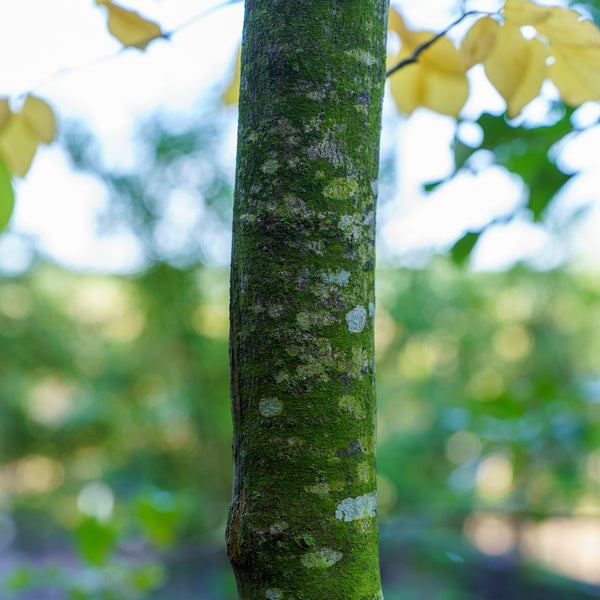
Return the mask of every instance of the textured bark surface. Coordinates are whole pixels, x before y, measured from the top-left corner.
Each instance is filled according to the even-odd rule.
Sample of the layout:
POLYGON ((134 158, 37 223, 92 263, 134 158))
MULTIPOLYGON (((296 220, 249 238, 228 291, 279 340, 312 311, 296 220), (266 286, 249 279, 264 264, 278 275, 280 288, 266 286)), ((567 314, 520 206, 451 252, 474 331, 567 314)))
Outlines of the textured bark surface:
POLYGON ((385 80, 385 49, 388 0, 246 0, 242 62, 231 284, 231 352, 235 479, 226 540, 241 600, 370 599, 381 598, 377 548, 375 448, 375 370, 373 340, 374 309, 375 218, 381 109, 385 80))

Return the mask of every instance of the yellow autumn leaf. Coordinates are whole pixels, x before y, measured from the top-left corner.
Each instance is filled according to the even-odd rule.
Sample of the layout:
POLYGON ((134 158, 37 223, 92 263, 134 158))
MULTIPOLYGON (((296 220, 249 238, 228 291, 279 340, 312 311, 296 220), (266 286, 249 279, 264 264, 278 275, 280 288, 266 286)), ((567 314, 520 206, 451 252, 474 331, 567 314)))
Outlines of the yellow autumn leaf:
POLYGON ((492 18, 488 16, 480 19, 475 22, 466 34, 461 43, 460 49, 465 65, 467 69, 484 61, 492 50, 495 44, 500 25, 492 18))
POLYGON ((26 100, 22 110, 21 114, 26 120, 33 131, 37 136, 39 140, 47 144, 51 142, 54 137, 56 129, 55 122, 55 118, 52 110, 48 104, 39 98, 29 95, 26 100))
POLYGON ((506 0, 504 12, 506 21, 514 26, 532 25, 547 42, 552 62, 548 70, 550 78, 556 86, 565 102, 572 105, 579 105, 587 101, 600 100, 600 30, 592 21, 585 19, 575 11, 560 7, 542 7, 526 0, 506 0))
POLYGON ((164 37, 164 34, 157 23, 148 20, 142 17, 136 12, 125 9, 109 0, 96 0, 96 4, 107 8, 108 14, 108 28, 111 34, 121 42, 126 47, 134 47, 144 51, 150 42, 158 38, 164 37))
POLYGON ((546 61, 548 54, 548 50, 542 42, 536 39, 526 40, 521 34, 517 26, 506 23, 498 30, 495 46, 483 63, 487 77, 507 103, 507 111, 510 118, 514 117, 532 100, 539 94, 543 82, 547 75, 546 61))
POLYGON ((564 102, 573 106, 577 106, 587 101, 595 101, 600 100, 600 47, 570 46, 560 44, 552 47, 552 53, 554 61, 549 68, 550 78, 558 89, 564 102))
MULTIPOLYGON (((400 69, 390 77, 390 83, 392 95, 400 111, 410 114, 420 105, 439 113, 457 117, 467 99, 469 91, 465 65, 459 52, 448 38, 442 37, 420 54, 416 63, 408 65, 400 69)), ((412 45, 405 44, 394 61, 394 65, 411 56, 416 48, 432 39, 434 33, 422 31, 420 32, 411 32, 412 45)))
POLYGON ((51 108, 42 100, 29 94, 20 113, 14 113, 10 110, 7 99, 0 99, 0 154, 4 159, 10 171, 19 176, 24 176, 29 169, 38 146, 41 142, 50 143, 55 135, 55 119, 51 108))
POLYGON ((226 105, 230 105, 238 103, 239 97, 239 92, 241 68, 241 48, 237 52, 237 57, 233 76, 229 86, 223 95, 223 100, 226 105))
POLYGON ((0 100, 0 130, 8 120, 11 114, 9 105, 9 101, 7 97, 2 97, 0 100))
POLYGON ((551 7, 537 5, 527 0, 506 0, 504 7, 504 15, 507 23, 518 27, 528 25, 536 26, 540 22, 546 19, 552 9, 551 7))
POLYGON ((388 31, 393 31, 398 35, 403 45, 415 46, 415 37, 414 39, 415 32, 408 29, 405 25, 403 17, 392 7, 390 7, 388 22, 388 31))
POLYGON ((36 133, 32 130, 26 117, 20 112, 19 114, 12 114, 0 134, 0 153, 4 159, 10 171, 21 177, 25 175, 28 171, 40 141, 36 133))

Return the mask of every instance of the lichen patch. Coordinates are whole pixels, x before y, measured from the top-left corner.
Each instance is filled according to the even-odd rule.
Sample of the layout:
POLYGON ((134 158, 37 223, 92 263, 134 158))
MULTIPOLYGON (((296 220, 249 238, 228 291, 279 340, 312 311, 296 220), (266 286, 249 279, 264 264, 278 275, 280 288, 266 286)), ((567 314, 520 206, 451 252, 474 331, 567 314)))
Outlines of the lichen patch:
POLYGON ((338 520, 345 521, 352 521, 375 516, 377 508, 377 492, 375 491, 353 498, 347 498, 338 504, 335 515, 338 520))
POLYGON ((327 198, 338 199, 347 198, 355 196, 359 188, 358 181, 351 177, 345 178, 335 178, 324 188, 323 193, 327 198))
POLYGON ((339 561, 343 557, 342 553, 326 547, 325 547, 313 552, 307 552, 302 556, 301 561, 304 566, 308 568, 326 568, 330 567, 339 561))
POLYGON ((324 283, 329 284, 333 284, 341 286, 347 286, 350 280, 350 273, 346 270, 341 270, 334 273, 326 272, 321 273, 321 279, 324 283))
POLYGON ((262 415, 266 417, 272 417, 277 415, 282 412, 283 406, 282 402, 275 398, 261 398, 259 404, 259 410, 262 415))
POLYGON ((270 588, 266 590, 265 595, 268 600, 281 600, 283 597, 281 590, 274 588, 270 588))
POLYGON ((273 159, 270 159, 265 162, 261 168, 262 171, 267 174, 274 174, 279 167, 279 164, 277 160, 273 159))
POLYGON ((358 333, 362 331, 366 325, 367 311, 363 306, 357 305, 350 311, 346 315, 346 320, 348 328, 351 333, 358 333))

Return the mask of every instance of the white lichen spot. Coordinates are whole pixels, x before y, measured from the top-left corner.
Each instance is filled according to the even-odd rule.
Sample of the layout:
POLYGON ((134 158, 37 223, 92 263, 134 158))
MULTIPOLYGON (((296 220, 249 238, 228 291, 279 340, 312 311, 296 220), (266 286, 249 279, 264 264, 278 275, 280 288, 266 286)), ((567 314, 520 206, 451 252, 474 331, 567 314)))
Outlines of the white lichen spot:
POLYGON ((375 179, 370 182, 371 189, 374 195, 377 196, 378 192, 378 181, 379 180, 375 179))
POLYGON ((322 241, 309 241, 307 244, 307 248, 312 252, 319 255, 323 255, 323 253, 324 245, 322 241))
POLYGON ((268 314, 273 318, 279 318, 285 312, 285 308, 283 305, 277 304, 275 305, 271 305, 267 310, 268 314))
POLYGON ((368 313, 371 318, 375 316, 375 304, 374 302, 370 302, 368 306, 368 313))
POLYGON ((285 371, 283 371, 275 375, 275 380, 278 385, 289 381, 289 373, 285 371))
POLYGON ((348 328, 351 333, 357 333, 362 331, 366 325, 367 311, 363 306, 357 305, 350 311, 346 315, 346 320, 348 328))
POLYGON ((339 406, 340 410, 353 414, 357 419, 362 420, 366 418, 366 414, 365 409, 361 402, 355 398, 349 395, 345 395, 340 398, 339 402, 339 406))
POLYGON ((268 600, 280 600, 284 597, 283 596, 282 592, 278 589, 274 588, 270 588, 266 590, 265 595, 268 600))
POLYGON ((364 114, 364 115, 368 115, 369 109, 370 108, 366 105, 362 104, 357 104, 353 106, 357 111, 364 114))
POLYGON ((326 93, 323 91, 314 90, 316 91, 311 91, 307 93, 307 97, 311 100, 318 102, 322 102, 324 101, 326 97, 326 93))
POLYGON ((325 177, 325 173, 324 171, 319 169, 318 171, 317 169, 315 176, 318 178, 323 178, 325 177))
POLYGON ((369 66, 372 66, 378 64, 377 58, 372 54, 364 50, 355 49, 355 50, 346 51, 345 54, 369 66))
POLYGON ((324 495, 329 494, 331 488, 329 484, 325 482, 320 482, 322 483, 317 483, 310 486, 305 487, 305 491, 311 493, 324 495))
POLYGON ((347 270, 342 270, 335 273, 331 273, 325 272, 321 274, 321 279, 324 283, 329 284, 333 284, 341 286, 347 286, 350 280, 350 274, 347 270))
POLYGON ((361 233, 361 228, 360 221, 352 215, 342 215, 339 222, 339 227, 343 232, 347 239, 355 242, 359 240, 361 233))
POLYGON ((301 561, 304 566, 308 568, 326 568, 330 567, 339 561, 343 556, 343 554, 330 548, 325 547, 313 552, 306 553, 302 556, 301 561))
POLYGON ((259 138, 258 133, 253 131, 254 132, 250 132, 247 137, 248 141, 253 142, 257 141, 259 138))
POLYGON ((282 402, 275 398, 261 398, 259 404, 259 410, 262 415, 266 417, 272 417, 278 415, 282 410, 283 406, 282 402))
POLYGON ((272 525, 270 526, 269 531, 271 535, 278 535, 282 534, 286 529, 287 531, 288 526, 287 522, 283 521, 277 521, 272 525))
POLYGON ((358 471, 358 476, 360 480, 366 483, 369 481, 370 476, 370 472, 369 468, 368 463, 364 462, 360 462, 362 463, 359 463, 357 471, 358 471))
POLYGON ((333 180, 324 188, 323 193, 325 197, 335 199, 346 198, 354 196, 357 192, 359 188, 359 185, 357 180, 351 177, 345 178, 341 177, 333 180))
POLYGON ((350 497, 345 499, 337 505, 335 515, 338 520, 345 521, 352 521, 375 516, 377 508, 377 492, 375 491, 370 493, 359 496, 355 498, 350 497))
POLYGON ((277 160, 273 159, 270 159, 265 162, 261 168, 262 171, 267 174, 273 174, 279 168, 279 164, 277 160))

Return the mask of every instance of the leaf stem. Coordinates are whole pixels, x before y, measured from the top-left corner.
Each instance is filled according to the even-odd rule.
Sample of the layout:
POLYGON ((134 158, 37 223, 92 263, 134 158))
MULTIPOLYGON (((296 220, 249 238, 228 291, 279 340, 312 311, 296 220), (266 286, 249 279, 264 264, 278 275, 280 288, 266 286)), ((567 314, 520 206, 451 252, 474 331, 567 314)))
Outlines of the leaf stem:
POLYGON ((453 28, 469 16, 486 14, 484 15, 496 14, 486 12, 484 11, 472 10, 464 13, 457 19, 449 25, 442 31, 431 38, 431 39, 417 47, 411 56, 404 59, 387 71, 386 77, 390 77, 395 72, 408 65, 416 63, 420 54, 435 43, 439 39, 444 36, 453 28))

